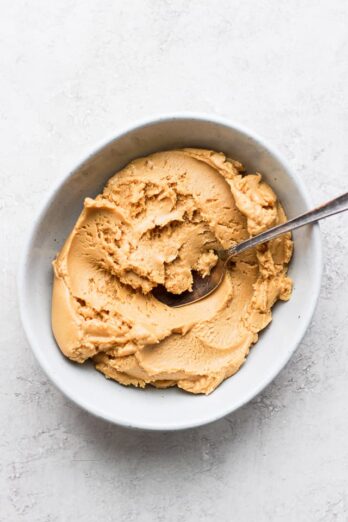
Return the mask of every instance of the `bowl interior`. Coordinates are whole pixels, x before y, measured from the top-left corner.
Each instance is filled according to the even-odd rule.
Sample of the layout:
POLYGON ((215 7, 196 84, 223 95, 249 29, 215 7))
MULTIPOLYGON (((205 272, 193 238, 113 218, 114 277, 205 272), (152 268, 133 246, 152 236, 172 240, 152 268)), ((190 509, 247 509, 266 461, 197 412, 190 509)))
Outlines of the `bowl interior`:
POLYGON ((205 147, 225 152, 229 156, 243 162, 249 172, 259 171, 274 189, 282 202, 289 218, 310 208, 308 198, 300 180, 295 178, 281 160, 258 140, 224 122, 207 120, 193 117, 166 118, 134 128, 114 139, 91 156, 66 178, 51 195, 36 221, 24 256, 19 281, 20 300, 23 323, 30 343, 40 363, 48 375, 65 394, 81 406, 95 414, 122 425, 149 429, 177 429, 200 425, 218 418, 232 411, 252 398, 273 379, 290 357, 303 335, 312 315, 319 291, 321 272, 321 250, 318 226, 302 228, 294 234, 295 251, 289 272, 294 281, 293 297, 286 303, 279 303, 274 307, 272 323, 263 333, 239 372, 225 382, 209 396, 193 396, 176 389, 157 390, 150 387, 144 390, 124 387, 103 377, 89 364, 79 365, 72 363, 61 354, 52 335, 50 323, 52 276, 51 262, 62 245, 81 211, 84 197, 97 195, 110 176, 134 158, 156 151, 180 147, 205 147))

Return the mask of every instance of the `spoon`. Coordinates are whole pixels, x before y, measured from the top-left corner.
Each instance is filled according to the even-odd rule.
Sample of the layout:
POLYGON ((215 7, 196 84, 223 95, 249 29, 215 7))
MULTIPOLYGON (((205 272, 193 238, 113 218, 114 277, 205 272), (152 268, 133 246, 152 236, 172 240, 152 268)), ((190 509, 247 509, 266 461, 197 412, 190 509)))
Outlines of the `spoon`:
POLYGON ((164 286, 158 286, 152 292, 155 298, 170 307, 179 307, 191 304, 201 300, 208 296, 218 288, 224 278, 228 264, 234 256, 258 245, 276 238, 286 233, 328 217, 348 210, 348 192, 324 204, 286 222, 271 228, 260 234, 246 240, 227 249, 216 249, 215 252, 219 258, 217 263, 208 276, 204 277, 200 276, 197 272, 193 272, 193 283, 191 291, 186 291, 178 295, 167 292, 164 286))

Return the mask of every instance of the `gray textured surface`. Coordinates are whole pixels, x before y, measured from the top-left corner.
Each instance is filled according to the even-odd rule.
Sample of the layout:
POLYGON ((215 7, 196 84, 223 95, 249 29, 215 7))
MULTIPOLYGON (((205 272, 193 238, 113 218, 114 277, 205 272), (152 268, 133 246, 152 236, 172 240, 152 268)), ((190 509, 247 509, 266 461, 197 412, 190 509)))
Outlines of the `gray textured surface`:
POLYGON ((219 520, 258 521, 348 521, 348 387, 348 248, 348 216, 333 218, 322 225, 326 263, 320 302, 307 335, 290 363, 264 393, 233 415, 201 429, 171 434, 131 432, 98 421, 71 404, 49 383, 34 360, 21 329, 18 315, 15 277, 24 234, 41 199, 52 184, 99 141, 136 118, 176 110, 211 111, 239 121, 264 136, 281 151, 306 182, 315 203, 348 189, 346 170, 348 162, 348 5, 345 0, 239 1, 140 1, 114 2, 110 0, 37 2, 2 0, 0 21, 1 63, 0 131, 2 142, 0 161, 1 286, 0 447, 0 521, 116 521, 219 520))

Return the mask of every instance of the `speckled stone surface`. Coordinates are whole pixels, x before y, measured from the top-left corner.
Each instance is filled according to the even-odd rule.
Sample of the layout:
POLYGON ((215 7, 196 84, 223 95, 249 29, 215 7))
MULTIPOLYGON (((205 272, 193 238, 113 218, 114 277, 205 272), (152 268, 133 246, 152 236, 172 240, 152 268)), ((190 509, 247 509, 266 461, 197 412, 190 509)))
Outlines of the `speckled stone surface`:
POLYGON ((256 400, 224 419, 203 428, 176 433, 148 433, 128 431, 97 420, 68 401, 50 384, 32 356, 19 321, 16 288, 16 272, 25 234, 42 197, 55 181, 105 137, 138 118, 179 110, 204 111, 220 114, 252 128, 280 150, 305 181, 315 203, 348 190, 348 3, 344 0, 239 1, 137 0, 46 1, 2 0, 0 26, 1 55, 0 156, 1 297, 0 434, 0 520, 5 522, 108 521, 231 521, 342 522, 348 520, 348 247, 348 215, 332 218, 322 224, 325 253, 325 267, 320 301, 309 331, 291 361, 274 382, 256 400))

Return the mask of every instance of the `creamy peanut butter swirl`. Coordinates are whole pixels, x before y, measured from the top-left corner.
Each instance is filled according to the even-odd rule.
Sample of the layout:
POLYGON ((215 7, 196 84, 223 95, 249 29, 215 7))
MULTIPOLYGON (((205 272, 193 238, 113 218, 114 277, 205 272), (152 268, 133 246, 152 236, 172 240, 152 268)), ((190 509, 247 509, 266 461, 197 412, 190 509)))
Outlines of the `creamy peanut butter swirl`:
POLYGON ((54 281, 52 305, 52 328, 59 347, 66 356, 80 364, 91 358, 99 371, 122 384, 144 387, 147 383, 160 388, 176 386, 192 393, 210 393, 225 379, 238 371, 260 331, 272 320, 271 309, 276 300, 289 300, 292 284, 286 273, 293 250, 290 234, 237 256, 218 291, 201 301, 178 309, 170 308, 156 300, 150 291, 158 285, 164 285, 168 291, 179 294, 192 287, 192 270, 207 275, 218 260, 209 245, 217 241, 225 248, 286 220, 285 214, 274 193, 258 174, 245 174, 242 165, 220 153, 199 149, 184 149, 157 153, 134 161, 111 178, 101 194, 94 199, 86 198, 83 210, 65 244, 54 262, 54 281))

